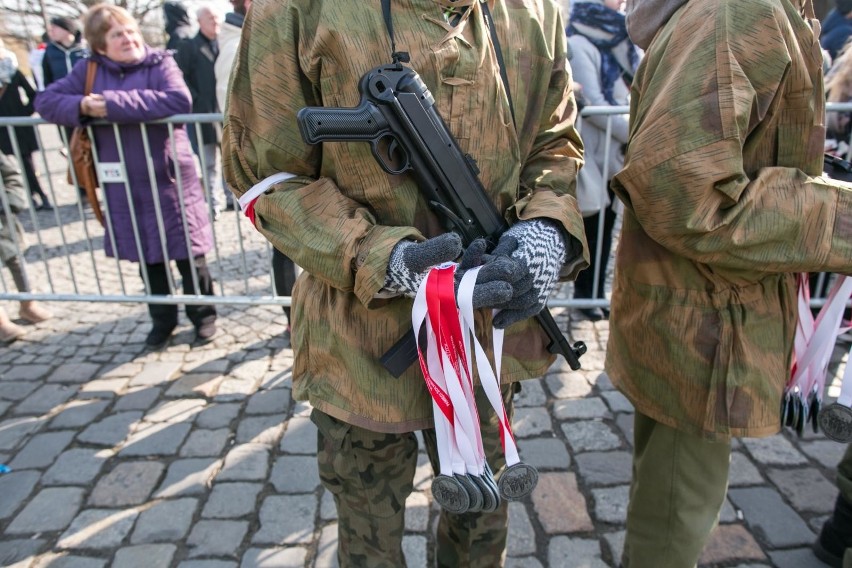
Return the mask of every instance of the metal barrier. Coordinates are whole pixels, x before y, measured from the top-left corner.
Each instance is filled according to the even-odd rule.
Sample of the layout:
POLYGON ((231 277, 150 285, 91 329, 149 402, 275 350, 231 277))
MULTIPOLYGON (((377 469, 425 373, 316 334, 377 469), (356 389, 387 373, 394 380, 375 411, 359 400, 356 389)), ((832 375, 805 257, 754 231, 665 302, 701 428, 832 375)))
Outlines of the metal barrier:
MULTIPOLYGON (((169 276, 169 295, 151 295, 147 276, 137 263, 116 260, 106 256, 103 249, 104 232, 114 235, 111 224, 101 227, 75 186, 66 181, 69 163, 65 130, 34 117, 0 117, 0 129, 5 129, 11 139, 15 159, 23 170, 23 161, 14 126, 34 126, 40 149, 33 157, 41 184, 54 206, 53 211, 37 211, 31 201, 29 208, 18 216, 24 228, 27 243, 16 243, 17 249, 26 260, 28 276, 38 292, 22 293, 9 286, 10 277, 0 269, 0 299, 100 302, 176 303, 246 305, 268 304, 290 306, 290 297, 275 295, 271 265, 271 246, 238 211, 225 211, 222 217, 214 221, 210 191, 219 181, 209 179, 203 151, 198 165, 213 230, 213 248, 207 259, 214 282, 214 296, 183 295, 169 276)), ((194 129, 199 140, 201 123, 221 123, 222 114, 176 115, 147 124, 112 126, 116 139, 120 141, 119 129, 138 128, 147 147, 147 130, 151 124, 165 124, 171 132, 178 123, 194 129)), ((549 300, 550 307, 608 307, 607 298, 572 299, 563 293, 549 300)), ((609 116, 607 132, 611 125, 611 116, 628 114, 628 107, 585 107, 580 118, 596 115, 609 116)), ((3 182, 0 178, 0 225, 5 224, 12 214, 3 182)), ((126 176, 126 160, 145 159, 151 179, 153 170, 150 152, 143 156, 125 156, 119 143, 122 168, 126 176)), ((829 111, 852 111, 852 103, 828 104, 829 111)), ((612 261, 606 263, 607 272, 595 274, 595 290, 599 278, 611 279, 612 261)), ((613 253, 616 248, 620 224, 620 215, 613 239, 613 253)), ((139 232, 134 219, 132 228, 138 246, 139 232)), ((152 181, 151 193, 157 204, 157 188, 152 181)), ((164 228, 161 217, 156 221, 162 238, 164 228)), ((176 161, 176 151, 173 142, 170 149, 172 159, 176 161)), ((192 280, 197 283, 197 273, 192 265, 192 280)), ((600 258, 601 251, 599 247, 590 253, 600 258)), ((603 219, 600 215, 599 231, 603 231, 603 219)), ((823 301, 818 298, 813 301, 818 305, 823 301)), ((616 150, 608 145, 607 152, 616 150)), ((125 186, 129 200, 130 189, 125 186)))

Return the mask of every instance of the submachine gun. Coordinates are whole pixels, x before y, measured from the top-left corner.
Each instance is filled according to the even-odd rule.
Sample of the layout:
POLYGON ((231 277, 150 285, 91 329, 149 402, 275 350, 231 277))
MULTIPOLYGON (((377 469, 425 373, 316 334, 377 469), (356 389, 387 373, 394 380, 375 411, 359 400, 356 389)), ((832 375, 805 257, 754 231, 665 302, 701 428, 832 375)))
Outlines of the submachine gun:
MULTIPOLYGON (((478 177, 479 171, 472 157, 462 152, 434 106, 434 98, 415 70, 398 63, 377 67, 367 72, 358 83, 362 101, 355 108, 305 107, 296 114, 302 137, 307 144, 315 144, 328 141, 364 141, 370 143, 375 159, 388 174, 397 175, 410 171, 431 209, 442 221, 446 229, 458 233, 466 247, 476 238, 486 238, 490 251, 509 226, 488 196, 478 177)), ((573 370, 580 369, 579 357, 586 352, 585 343, 577 342, 571 347, 548 310, 544 309, 535 317, 550 339, 549 352, 563 356, 573 370)), ((417 347, 412 329, 381 358, 382 365, 397 378, 417 359, 417 347)))

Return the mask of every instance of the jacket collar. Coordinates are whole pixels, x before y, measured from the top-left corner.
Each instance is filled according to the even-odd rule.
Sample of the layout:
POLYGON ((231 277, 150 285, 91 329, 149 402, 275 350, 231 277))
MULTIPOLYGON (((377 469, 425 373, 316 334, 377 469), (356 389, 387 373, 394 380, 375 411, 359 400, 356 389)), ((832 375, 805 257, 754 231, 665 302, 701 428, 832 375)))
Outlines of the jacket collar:
MULTIPOLYGON (((633 42, 642 49, 646 50, 656 34, 682 5, 686 4, 690 0, 627 0, 626 13, 626 22, 628 34, 633 42)), ((791 4, 803 17, 807 21, 815 21, 814 13, 813 0, 788 0, 791 4)))

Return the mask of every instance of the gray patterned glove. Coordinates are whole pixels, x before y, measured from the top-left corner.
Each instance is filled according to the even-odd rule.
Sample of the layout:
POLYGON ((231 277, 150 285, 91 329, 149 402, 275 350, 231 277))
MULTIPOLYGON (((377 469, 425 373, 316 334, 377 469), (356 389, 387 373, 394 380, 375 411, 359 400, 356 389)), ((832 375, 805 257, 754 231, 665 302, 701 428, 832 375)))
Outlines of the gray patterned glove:
POLYGON ((513 282, 513 296, 509 301, 500 306, 501 310, 494 318, 493 325, 498 328, 505 328, 514 323, 538 314, 545 306, 547 297, 556 285, 560 270, 566 259, 566 245, 560 229, 551 221, 539 219, 518 222, 502 235, 491 256, 509 258, 518 264, 525 277, 513 282))
MULTIPOLYGON (((414 298, 429 269, 445 262, 453 261, 461 254, 462 246, 461 240, 456 233, 447 233, 423 242, 401 241, 395 246, 391 254, 386 275, 385 288, 393 292, 414 298)), ((518 278, 517 264, 507 258, 491 259, 479 272, 473 292, 472 303, 474 309, 506 304, 512 297, 513 293, 511 281, 518 278)), ((485 257, 486 241, 479 239, 473 242, 464 253, 455 276, 456 293, 461 278, 467 270, 482 265, 485 257)))
POLYGON ((449 232, 422 242, 403 240, 396 244, 391 253, 386 274, 385 288, 393 292, 414 298, 429 269, 442 263, 456 260, 462 253, 462 240, 457 234, 449 232))

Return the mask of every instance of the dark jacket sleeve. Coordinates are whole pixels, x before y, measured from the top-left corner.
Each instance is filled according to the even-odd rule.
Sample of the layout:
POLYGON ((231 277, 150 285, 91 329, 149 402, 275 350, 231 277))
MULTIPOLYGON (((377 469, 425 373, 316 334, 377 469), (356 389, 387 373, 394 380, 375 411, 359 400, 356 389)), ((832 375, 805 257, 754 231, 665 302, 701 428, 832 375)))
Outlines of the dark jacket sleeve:
POLYGON ((23 105, 24 112, 23 116, 30 116, 35 112, 35 108, 34 104, 37 94, 35 89, 26 77, 18 70, 16 74, 19 86, 22 87, 26 95, 28 101, 26 105, 23 105))
POLYGON ((46 48, 44 57, 43 57, 42 61, 43 79, 43 83, 46 87, 54 82, 53 72, 50 63, 46 48))
POLYGON ((191 98, 194 102, 199 96, 195 74, 195 64, 197 57, 197 46, 194 40, 189 39, 179 41, 175 55, 175 60, 182 73, 182 78, 189 90, 191 98))

